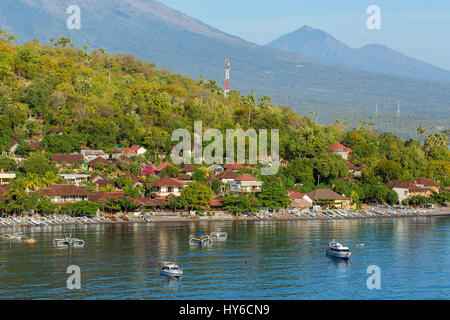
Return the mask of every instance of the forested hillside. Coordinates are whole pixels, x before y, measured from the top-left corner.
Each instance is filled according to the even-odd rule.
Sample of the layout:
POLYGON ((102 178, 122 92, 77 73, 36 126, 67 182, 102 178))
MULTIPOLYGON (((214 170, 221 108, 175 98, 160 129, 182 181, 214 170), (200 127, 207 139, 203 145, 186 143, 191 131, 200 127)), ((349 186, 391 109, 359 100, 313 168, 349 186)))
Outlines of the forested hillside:
MULTIPOLYGON (((23 45, 13 45, 11 37, 4 33, 0 44, 0 148, 2 153, 9 153, 11 144, 17 142, 16 156, 27 158, 34 151, 29 143, 40 140, 40 145, 48 158, 53 153, 69 153, 78 151, 80 146, 109 151, 116 145, 126 147, 137 144, 148 148, 147 159, 156 159, 157 155, 167 155, 175 143, 170 141, 171 132, 178 127, 192 130, 194 121, 203 121, 203 128, 217 128, 221 130, 231 128, 280 129, 280 155, 291 163, 279 173, 288 187, 301 186, 305 189, 311 189, 318 182, 331 185, 333 180, 348 175, 345 161, 327 153, 326 148, 338 141, 353 149, 354 163, 368 167, 363 170, 362 183, 383 184, 392 181, 406 181, 423 175, 447 185, 450 155, 447 146, 447 137, 443 134, 433 134, 426 137, 425 146, 414 140, 404 141, 390 133, 379 135, 372 130, 373 122, 363 122, 356 128, 350 129, 350 123, 339 121, 328 127, 316 125, 313 113, 306 116, 296 114, 287 107, 272 105, 268 96, 256 101, 252 95, 244 96, 233 90, 228 99, 224 99, 222 88, 218 87, 215 80, 201 79, 197 81, 165 70, 157 70, 154 65, 142 62, 133 56, 124 54, 110 55, 102 49, 95 50, 71 48, 71 40, 67 38, 53 39, 54 46, 40 45, 37 41, 23 45), (62 128, 62 134, 56 133, 54 128, 62 128)), ((426 135, 426 128, 422 128, 417 134, 426 135)))
POLYGON ((360 71, 337 65, 314 60, 305 56, 257 45, 225 33, 154 0, 31 0, 2 0, 0 4, 0 29, 7 30, 17 36, 19 44, 37 38, 43 44, 49 44, 49 38, 59 36, 70 37, 80 49, 84 44, 92 48, 104 48, 110 53, 130 53, 145 61, 155 63, 159 68, 168 67, 178 73, 197 79, 202 75, 217 80, 218 85, 224 85, 225 59, 231 58, 231 87, 240 90, 247 95, 253 91, 258 98, 269 94, 275 103, 289 105, 295 111, 303 113, 320 109, 327 111, 320 112, 319 123, 325 125, 331 123, 337 118, 359 124, 363 113, 366 120, 375 113, 375 103, 378 102, 379 108, 387 116, 378 118, 374 127, 397 134, 404 138, 416 137, 415 128, 426 124, 429 133, 439 132, 441 127, 449 124, 450 84, 401 77, 366 71, 360 71), (80 6, 82 14, 82 27, 78 30, 68 30, 66 26, 66 8, 75 4, 80 6), (391 120, 396 113, 398 100, 401 104, 403 120, 399 123, 407 123, 411 126, 402 126, 391 120), (347 109, 346 118, 336 117, 342 107, 347 109))

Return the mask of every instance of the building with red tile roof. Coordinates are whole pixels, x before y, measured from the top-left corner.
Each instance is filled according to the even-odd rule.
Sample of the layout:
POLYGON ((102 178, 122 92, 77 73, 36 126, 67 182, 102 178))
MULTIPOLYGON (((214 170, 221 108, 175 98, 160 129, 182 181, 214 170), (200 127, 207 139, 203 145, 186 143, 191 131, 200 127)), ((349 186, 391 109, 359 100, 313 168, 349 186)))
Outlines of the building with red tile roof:
POLYGON ((176 178, 171 178, 167 176, 160 179, 159 180, 149 184, 149 186, 155 187, 156 189, 156 195, 159 197, 177 196, 181 195, 181 190, 185 187, 185 183, 176 178))
POLYGON ((230 163, 232 164, 227 164, 222 167, 227 170, 229 170, 227 169, 236 171, 239 170, 245 170, 246 168, 245 166, 237 163, 230 163))
POLYGON ((41 195, 49 197, 53 203, 61 204, 82 201, 86 201, 90 195, 86 190, 78 186, 74 185, 53 185, 52 187, 39 190, 41 195))
POLYGON ((260 192, 262 187, 262 182, 258 180, 254 177, 248 174, 244 174, 237 177, 236 177, 234 181, 230 182, 230 191, 237 192, 247 193, 260 192))
POLYGON ((328 148, 327 149, 328 152, 331 153, 340 155, 343 159, 348 160, 348 156, 350 152, 351 153, 354 151, 350 148, 349 148, 338 142, 339 143, 337 143, 333 145, 328 148))
POLYGON ((53 153, 51 162, 56 162, 56 166, 60 168, 66 166, 64 167, 69 167, 75 163, 80 163, 84 162, 84 156, 80 154, 54 154, 53 153))

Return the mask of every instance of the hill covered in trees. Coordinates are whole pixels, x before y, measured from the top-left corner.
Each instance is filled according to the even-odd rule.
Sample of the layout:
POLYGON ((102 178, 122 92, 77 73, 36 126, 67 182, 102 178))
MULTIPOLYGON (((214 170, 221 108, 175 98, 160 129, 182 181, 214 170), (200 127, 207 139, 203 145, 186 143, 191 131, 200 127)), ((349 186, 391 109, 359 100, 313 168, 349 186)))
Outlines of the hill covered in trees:
MULTIPOLYGON (((158 156, 167 156, 176 143, 170 140, 172 131, 178 128, 188 128, 192 133, 194 121, 203 121, 203 128, 232 129, 280 129, 280 156, 290 163, 277 174, 286 190, 294 188, 307 193, 317 185, 331 187, 340 193, 351 195, 353 190, 364 194, 364 186, 382 186, 393 181, 405 181, 424 176, 448 185, 450 162, 447 137, 443 134, 432 134, 427 136, 424 144, 414 140, 405 141, 390 133, 379 134, 374 131, 372 122, 364 122, 355 128, 350 128, 350 123, 337 121, 331 126, 321 126, 314 122, 314 115, 303 116, 295 113, 288 107, 272 105, 271 98, 267 96, 256 100, 253 95, 243 95, 233 90, 228 98, 224 98, 223 91, 214 80, 201 78, 197 81, 166 70, 157 70, 153 64, 143 62, 131 55, 121 54, 111 55, 103 50, 73 49, 69 38, 53 39, 54 46, 41 45, 36 41, 22 45, 14 45, 11 37, 4 33, 0 43, 0 152, 11 155, 11 144, 18 143, 15 155, 24 158, 37 157, 31 143, 38 140, 46 158, 55 153, 69 153, 77 151, 82 146, 109 151, 118 146, 142 145, 148 149, 146 157, 155 163, 161 161, 158 156), (365 165, 360 181, 340 181, 349 174, 345 160, 326 152, 326 148, 339 141, 353 149, 353 163, 358 166, 365 165)), ((33 167, 33 161, 25 161, 20 170, 27 174, 27 166, 33 167)), ((38 168, 32 173, 44 175, 46 171, 38 168)), ((419 130, 417 134, 424 135, 424 130, 419 130)), ((8 162, 3 158, 1 166, 8 162)))
POLYGON ((104 48, 111 53, 125 52, 134 54, 145 61, 154 62, 160 67, 169 67, 176 72, 196 79, 203 75, 217 80, 219 85, 224 85, 225 58, 231 58, 232 87, 240 90, 247 95, 253 90, 258 98, 269 94, 275 103, 291 106, 295 111, 305 113, 314 110, 320 114, 319 123, 327 125, 338 119, 359 123, 364 113, 364 120, 375 113, 375 102, 379 104, 379 111, 385 113, 385 117, 378 117, 376 124, 384 131, 389 131, 406 138, 416 137, 415 128, 426 124, 429 133, 440 132, 439 127, 449 123, 450 84, 401 77, 401 72, 396 76, 367 71, 362 71, 312 59, 302 55, 260 46, 225 33, 154 0, 81 0, 77 1, 67 0, 2 0, 0 4, 0 27, 16 35, 21 43, 38 39, 47 45, 50 38, 58 35, 72 38, 80 49, 85 44, 93 48, 104 48), (65 21, 70 16, 66 12, 68 6, 78 4, 82 13, 81 30, 68 30, 65 21), (390 121, 396 114, 398 100, 402 107, 402 123, 409 123, 410 127, 390 121), (349 110, 345 119, 336 116, 342 108, 349 110))

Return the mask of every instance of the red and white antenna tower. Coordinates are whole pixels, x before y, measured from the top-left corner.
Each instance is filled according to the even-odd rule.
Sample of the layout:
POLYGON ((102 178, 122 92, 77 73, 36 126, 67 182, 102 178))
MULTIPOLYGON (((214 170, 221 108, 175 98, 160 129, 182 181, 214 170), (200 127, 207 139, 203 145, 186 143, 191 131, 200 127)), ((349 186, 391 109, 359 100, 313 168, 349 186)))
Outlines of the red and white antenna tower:
POLYGON ((226 59, 226 70, 225 85, 224 96, 227 97, 229 92, 230 92, 230 60, 228 59, 226 59))

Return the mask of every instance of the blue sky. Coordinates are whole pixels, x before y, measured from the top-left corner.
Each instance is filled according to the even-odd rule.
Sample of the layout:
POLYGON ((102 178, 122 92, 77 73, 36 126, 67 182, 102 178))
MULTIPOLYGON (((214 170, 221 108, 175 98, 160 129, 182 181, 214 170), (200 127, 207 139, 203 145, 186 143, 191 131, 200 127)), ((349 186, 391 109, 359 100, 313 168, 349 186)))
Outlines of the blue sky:
POLYGON ((159 0, 165 4, 225 32, 235 35, 252 42, 263 45, 304 25, 324 30, 351 47, 360 47, 367 44, 375 43, 384 44, 393 49, 410 56, 435 65, 450 71, 450 0, 305 0, 224 0, 220 1, 202 0, 159 0), (381 10, 381 30, 368 30, 366 26, 367 17, 366 10, 369 5, 378 5, 381 10))

